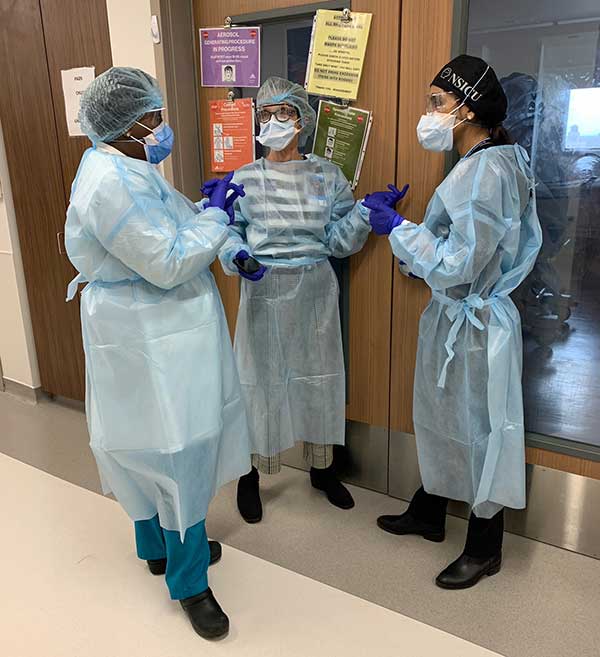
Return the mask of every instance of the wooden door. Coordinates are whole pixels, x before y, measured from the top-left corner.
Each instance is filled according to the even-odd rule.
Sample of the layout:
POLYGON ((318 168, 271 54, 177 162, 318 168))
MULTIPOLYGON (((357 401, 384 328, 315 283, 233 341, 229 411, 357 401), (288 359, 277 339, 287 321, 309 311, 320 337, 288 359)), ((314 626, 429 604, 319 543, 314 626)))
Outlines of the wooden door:
MULTIPOLYGON (((410 183, 411 187, 401 206, 401 212, 416 223, 421 223, 429 199, 444 175, 445 155, 424 150, 417 141, 416 126, 425 106, 425 95, 430 82, 442 66, 450 60, 453 19, 453 0, 404 0, 402 8, 402 43, 400 67, 400 86, 398 120, 398 138, 400 145, 397 160, 397 175, 399 184, 410 183)), ((391 430, 413 434, 412 412, 413 386, 419 318, 430 297, 430 290, 423 282, 407 278, 394 266, 392 325, 391 388, 391 430)))
POLYGON ((106 4, 92 0, 0 0, 0 67, 5 74, 0 99, 0 118, 2 122, 35 341, 43 390, 54 394, 75 399, 84 398, 84 365, 78 303, 65 304, 66 286, 75 273, 64 252, 62 237, 70 188, 80 158, 88 143, 85 138, 71 138, 67 135, 60 69, 95 64, 97 74, 111 65, 106 4))
MULTIPOLYGON (((392 256, 387 241, 372 235, 363 251, 350 259, 350 300, 348 419, 387 429, 389 422, 390 346, 392 279, 392 256)), ((352 11, 372 12, 373 20, 359 97, 353 105, 374 111, 374 121, 356 198, 376 189, 382 189, 395 179, 397 147, 398 62, 401 0, 353 0, 352 11)), ((194 0, 195 36, 198 51, 199 27, 217 27, 222 25, 226 16, 312 5, 311 0, 224 0, 218 3, 208 3, 194 0)), ((207 112, 209 99, 225 98, 226 90, 202 88, 198 79, 201 131, 206 178, 213 176, 208 168, 210 139, 207 112)), ((226 277, 218 265, 215 272, 231 328, 235 325, 239 300, 239 282, 237 278, 226 277)))

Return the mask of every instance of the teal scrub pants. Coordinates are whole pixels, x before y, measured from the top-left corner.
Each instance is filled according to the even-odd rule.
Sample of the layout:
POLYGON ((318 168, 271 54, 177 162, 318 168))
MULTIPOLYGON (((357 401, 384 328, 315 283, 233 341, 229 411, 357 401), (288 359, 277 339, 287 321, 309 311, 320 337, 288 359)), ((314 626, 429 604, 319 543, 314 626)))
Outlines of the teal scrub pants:
POLYGON ((181 542, 179 531, 164 530, 160 525, 158 515, 148 520, 135 522, 135 532, 137 552, 138 557, 143 560, 154 560, 167 559, 166 581, 172 600, 179 600, 195 596, 208 589, 208 578, 207 573, 210 561, 210 553, 204 520, 186 530, 184 543, 181 542))

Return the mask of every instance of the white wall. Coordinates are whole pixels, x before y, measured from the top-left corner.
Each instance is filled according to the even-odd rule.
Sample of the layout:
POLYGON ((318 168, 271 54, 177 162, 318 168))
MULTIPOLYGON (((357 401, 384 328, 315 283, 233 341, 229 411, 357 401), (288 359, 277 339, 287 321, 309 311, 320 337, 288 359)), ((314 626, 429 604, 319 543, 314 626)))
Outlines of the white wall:
POLYGON ((40 383, 27 296, 17 233, 15 216, 1 125, 0 128, 0 182, 4 196, 0 200, 0 357, 4 378, 32 388, 38 388, 40 383))
POLYGON ((156 67, 153 42, 150 34, 151 18, 151 11, 150 0, 107 0, 107 6, 113 65, 140 68, 156 78, 156 67))

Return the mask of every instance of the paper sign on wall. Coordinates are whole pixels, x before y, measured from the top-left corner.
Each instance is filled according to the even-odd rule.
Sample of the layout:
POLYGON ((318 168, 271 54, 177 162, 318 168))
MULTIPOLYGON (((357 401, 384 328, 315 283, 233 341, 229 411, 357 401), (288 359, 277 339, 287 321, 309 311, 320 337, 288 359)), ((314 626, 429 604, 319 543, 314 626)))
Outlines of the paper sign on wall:
POLYGON ((313 149, 313 153, 331 161, 339 166, 350 183, 353 190, 357 186, 372 123, 372 115, 370 111, 347 107, 321 100, 319 106, 313 149))
POLYGON ((201 81, 202 86, 211 87, 260 87, 260 27, 233 27, 231 28, 200 28, 201 81))
POLYGON ((224 100, 209 101, 211 152, 211 172, 230 172, 255 160, 254 106, 252 98, 245 98, 232 101, 224 100))
POLYGON ((86 88, 95 79, 95 67, 81 67, 61 71, 62 83, 65 105, 66 119, 69 136, 84 136, 80 126, 78 116, 80 107, 81 97, 86 88))
POLYGON ((352 12, 346 18, 341 11, 318 10, 314 19, 305 86, 310 94, 355 100, 358 96, 358 92, 370 29, 372 14, 352 12))

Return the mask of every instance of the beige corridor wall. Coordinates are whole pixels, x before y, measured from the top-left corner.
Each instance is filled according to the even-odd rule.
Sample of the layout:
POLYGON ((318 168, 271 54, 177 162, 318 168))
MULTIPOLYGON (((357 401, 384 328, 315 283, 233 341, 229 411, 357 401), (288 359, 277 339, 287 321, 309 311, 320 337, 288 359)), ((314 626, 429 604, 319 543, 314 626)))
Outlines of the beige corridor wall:
POLYGON ((150 0, 107 0, 107 6, 113 66, 127 66, 140 68, 156 78, 156 68, 153 42, 151 36, 151 5, 150 0))
POLYGON ((2 188, 2 198, 0 198, 0 361, 4 378, 30 388, 37 388, 40 384, 37 363, 20 251, 4 142, 0 124, 0 184, 2 188))

